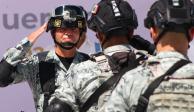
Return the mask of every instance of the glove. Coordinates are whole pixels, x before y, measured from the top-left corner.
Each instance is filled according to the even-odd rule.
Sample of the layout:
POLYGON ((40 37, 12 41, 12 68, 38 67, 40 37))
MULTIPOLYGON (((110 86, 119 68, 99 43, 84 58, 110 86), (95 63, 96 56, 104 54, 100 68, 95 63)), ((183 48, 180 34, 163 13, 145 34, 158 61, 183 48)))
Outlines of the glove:
POLYGON ((139 50, 143 50, 148 51, 149 54, 153 55, 155 52, 155 45, 144 39, 140 36, 138 35, 134 35, 131 39, 129 43, 131 45, 135 48, 139 50))
POLYGON ((44 111, 45 112, 73 112, 73 109, 70 107, 72 106, 70 106, 64 102, 59 99, 56 98, 52 100, 50 104, 44 111))

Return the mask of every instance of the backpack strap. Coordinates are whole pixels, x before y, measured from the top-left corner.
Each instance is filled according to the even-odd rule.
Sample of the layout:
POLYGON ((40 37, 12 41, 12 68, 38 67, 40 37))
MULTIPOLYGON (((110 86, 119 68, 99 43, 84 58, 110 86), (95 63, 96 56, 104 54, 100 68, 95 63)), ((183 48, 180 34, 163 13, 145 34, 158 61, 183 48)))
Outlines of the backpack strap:
POLYGON ((112 67, 113 75, 99 87, 88 99, 82 106, 80 109, 80 112, 86 112, 93 104, 97 102, 100 96, 105 92, 111 88, 113 89, 119 81, 124 74, 128 71, 136 67, 137 66, 136 62, 134 65, 132 64, 127 63, 130 62, 130 63, 134 61, 135 61, 135 54, 133 54, 133 56, 129 53, 125 54, 120 53, 117 57, 119 56, 120 59, 117 60, 116 58, 108 56, 106 56, 109 62, 111 69, 112 67), (128 57, 132 57, 130 60, 128 57), (126 55, 127 55, 127 59, 126 60, 126 55), (131 65, 131 68, 130 66, 126 66, 129 65, 131 65), (113 72, 115 71, 116 71, 118 72, 113 72), (125 65, 126 63, 127 65, 125 65), (115 70, 116 69, 118 70, 115 70))
POLYGON ((166 76, 170 76, 171 75, 177 70, 183 66, 189 63, 191 63, 190 61, 186 60, 182 60, 184 59, 180 60, 174 64, 171 68, 168 69, 167 72, 162 75, 154 80, 148 87, 146 91, 145 91, 143 95, 141 95, 138 101, 138 102, 135 112, 146 112, 147 107, 149 102, 149 98, 153 93, 154 91, 160 84, 164 79, 166 76))

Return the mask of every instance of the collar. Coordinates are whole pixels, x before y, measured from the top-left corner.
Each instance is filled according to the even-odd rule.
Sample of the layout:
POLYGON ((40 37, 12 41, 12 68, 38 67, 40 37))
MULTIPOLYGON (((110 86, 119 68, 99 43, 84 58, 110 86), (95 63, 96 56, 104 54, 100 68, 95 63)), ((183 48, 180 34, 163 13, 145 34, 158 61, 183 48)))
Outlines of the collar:
POLYGON ((157 56, 151 56, 148 60, 148 62, 159 62, 159 60, 164 59, 171 58, 175 58, 180 59, 189 60, 188 56, 186 56, 176 51, 167 51, 163 52, 159 52, 158 54, 155 55, 157 56))
MULTIPOLYGON (((58 56, 56 54, 54 49, 52 50, 50 50, 47 55, 45 61, 57 64, 58 65, 66 71, 67 70, 60 60, 58 56)), ((71 65, 69 66, 71 67, 73 65, 81 62, 83 57, 79 52, 76 52, 76 53, 71 65)))
POLYGON ((110 56, 115 53, 118 52, 128 52, 132 51, 132 49, 130 45, 128 44, 123 44, 121 45, 116 45, 105 48, 103 52, 104 52, 105 55, 109 55, 110 56))

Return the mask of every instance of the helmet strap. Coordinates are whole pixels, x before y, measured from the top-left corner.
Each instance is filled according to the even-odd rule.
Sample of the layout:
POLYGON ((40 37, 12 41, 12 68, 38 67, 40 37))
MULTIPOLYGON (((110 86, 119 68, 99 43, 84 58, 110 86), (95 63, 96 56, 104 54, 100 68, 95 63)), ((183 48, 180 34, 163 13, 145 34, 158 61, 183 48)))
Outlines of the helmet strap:
POLYGON ((62 48, 66 50, 70 50, 70 49, 74 48, 75 44, 70 42, 62 43, 57 42, 55 38, 53 38, 55 43, 56 44, 62 48))
POLYGON ((79 35, 79 38, 77 42, 75 43, 70 42, 62 43, 57 42, 53 34, 52 35, 54 42, 54 43, 58 45, 62 48, 66 50, 70 50, 74 48, 75 46, 76 48, 76 46, 80 40, 81 36, 83 32, 82 30, 79 35))
POLYGON ((162 37, 167 31, 167 28, 164 28, 159 34, 154 43, 156 47, 156 45, 157 45, 159 41, 162 37))

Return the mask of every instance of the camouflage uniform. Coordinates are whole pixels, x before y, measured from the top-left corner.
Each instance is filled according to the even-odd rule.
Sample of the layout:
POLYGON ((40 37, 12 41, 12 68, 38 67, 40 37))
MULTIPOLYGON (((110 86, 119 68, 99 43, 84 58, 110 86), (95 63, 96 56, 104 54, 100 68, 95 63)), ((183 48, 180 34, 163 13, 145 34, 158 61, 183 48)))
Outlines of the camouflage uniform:
MULTIPOLYGON (((79 111, 79 109, 87 100, 96 90, 100 85, 113 75, 112 71, 108 63, 107 59, 104 55, 100 55, 100 56, 95 57, 96 61, 97 62, 89 60, 79 64, 75 66, 74 67, 70 73, 69 77, 67 82, 64 81, 62 85, 57 89, 56 89, 55 93, 51 99, 50 102, 55 98, 59 98, 62 101, 71 106, 74 111, 79 111)), ((132 48, 128 45, 117 45, 106 48, 103 53, 110 56, 115 53, 118 52, 133 52, 132 48)), ((94 104, 88 111, 89 112, 96 112, 107 101, 111 93, 111 90, 104 93, 99 97, 98 104, 94 104)))
MULTIPOLYGON (((27 38, 26 38, 22 40, 16 47, 8 49, 4 56, 4 60, 8 62, 10 65, 16 68, 13 72, 11 76, 14 80, 12 83, 18 83, 22 81, 28 81, 28 83, 30 86, 33 92, 33 95, 36 107, 38 112, 42 112, 44 110, 42 110, 44 99, 44 94, 41 88, 41 86, 39 76, 39 60, 38 55, 35 55, 28 57, 25 56, 30 49, 32 45, 33 44, 29 42, 27 38)), ((77 52, 75 57, 69 69, 67 70, 60 60, 57 55, 56 55, 54 50, 50 50, 52 51, 49 51, 45 59, 46 62, 50 62, 55 64, 55 75, 56 79, 55 80, 55 86, 59 86, 61 82, 62 81, 63 81, 66 76, 66 74, 75 64, 79 63, 84 60, 85 56, 84 58, 83 55, 78 52, 77 52)))
MULTIPOLYGON (((179 60, 181 59, 190 60, 185 56, 177 52, 162 52, 160 53, 159 53, 155 56, 148 59, 146 63, 126 73, 122 78, 117 86, 112 93, 110 99, 107 103, 105 107, 105 112, 134 112, 136 106, 139 98, 142 93, 144 93, 150 83, 159 76, 163 75, 171 66, 179 60)), ((194 110, 194 90, 193 92, 194 86, 194 65, 190 63, 182 67, 175 72, 172 76, 167 78, 168 80, 163 81, 150 97, 147 112, 170 112, 168 111, 175 112, 193 112, 194 110)))

